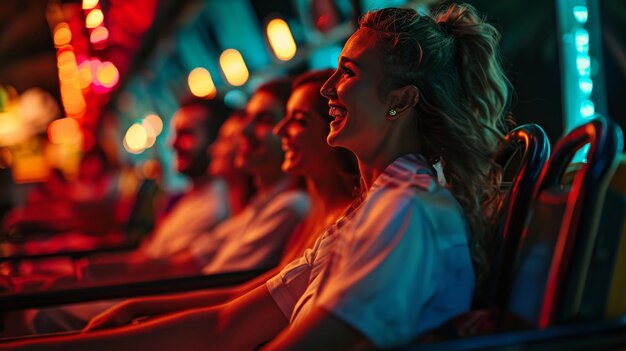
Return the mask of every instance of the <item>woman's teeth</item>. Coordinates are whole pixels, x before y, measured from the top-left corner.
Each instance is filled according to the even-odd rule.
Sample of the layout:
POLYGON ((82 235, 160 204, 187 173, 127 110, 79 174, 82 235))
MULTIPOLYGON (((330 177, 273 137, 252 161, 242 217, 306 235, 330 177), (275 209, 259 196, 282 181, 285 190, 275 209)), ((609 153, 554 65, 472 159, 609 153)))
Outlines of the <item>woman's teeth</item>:
POLYGON ((346 111, 345 109, 333 106, 332 105, 329 111, 329 114, 331 117, 338 118, 344 117, 346 115, 346 111))

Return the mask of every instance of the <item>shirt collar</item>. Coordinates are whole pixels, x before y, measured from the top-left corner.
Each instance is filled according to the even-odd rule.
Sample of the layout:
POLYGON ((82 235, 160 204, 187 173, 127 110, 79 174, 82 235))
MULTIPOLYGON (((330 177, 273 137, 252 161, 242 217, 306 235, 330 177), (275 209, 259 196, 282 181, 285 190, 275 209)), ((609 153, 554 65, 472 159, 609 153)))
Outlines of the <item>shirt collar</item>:
POLYGON ((382 174, 379 175, 371 187, 370 192, 375 191, 383 187, 395 187, 407 184, 418 187, 426 191, 431 191, 435 189, 437 185, 436 173, 425 157, 419 154, 408 154, 398 158, 384 169, 382 174))

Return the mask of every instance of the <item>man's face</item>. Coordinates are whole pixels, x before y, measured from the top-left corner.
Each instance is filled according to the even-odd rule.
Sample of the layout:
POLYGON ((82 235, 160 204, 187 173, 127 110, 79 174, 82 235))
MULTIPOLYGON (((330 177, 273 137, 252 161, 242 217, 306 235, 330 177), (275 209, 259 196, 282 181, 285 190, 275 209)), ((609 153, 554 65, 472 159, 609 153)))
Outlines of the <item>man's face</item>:
POLYGON ((174 136, 171 145, 175 152, 175 167, 177 171, 192 178, 200 176, 206 173, 210 159, 207 153, 207 149, 210 143, 209 137, 205 125, 209 112, 204 108, 199 106, 184 107, 177 111, 172 120, 172 125, 174 132, 174 136))
POLYGON ((246 107, 246 114, 245 125, 242 132, 242 139, 238 149, 236 162, 239 167, 253 174, 273 173, 278 169, 279 171, 283 160, 283 153, 280 143, 280 139, 271 131, 274 127, 282 118, 285 112, 285 105, 268 92, 257 92, 251 98, 246 107))

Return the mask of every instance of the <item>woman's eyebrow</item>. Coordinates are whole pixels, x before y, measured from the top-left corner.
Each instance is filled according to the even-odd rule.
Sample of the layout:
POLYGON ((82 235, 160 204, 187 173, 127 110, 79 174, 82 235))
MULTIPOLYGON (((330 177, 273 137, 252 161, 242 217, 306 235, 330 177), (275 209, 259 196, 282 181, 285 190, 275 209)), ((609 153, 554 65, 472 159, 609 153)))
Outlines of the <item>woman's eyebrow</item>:
POLYGON ((345 56, 341 56, 340 59, 340 63, 350 63, 356 66, 356 67, 360 68, 360 66, 358 62, 353 59, 350 58, 345 56))

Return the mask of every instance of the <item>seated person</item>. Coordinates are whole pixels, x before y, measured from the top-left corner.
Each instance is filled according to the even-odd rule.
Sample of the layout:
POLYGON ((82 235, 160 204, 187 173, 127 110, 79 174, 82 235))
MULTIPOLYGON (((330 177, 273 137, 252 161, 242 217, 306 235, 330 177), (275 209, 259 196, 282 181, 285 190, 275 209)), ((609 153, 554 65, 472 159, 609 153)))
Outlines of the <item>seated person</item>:
POLYGON ((254 192, 253 180, 251 175, 236 167, 236 155, 245 121, 245 111, 239 110, 235 110, 228 118, 221 127, 218 134, 218 138, 209 146, 210 161, 208 172, 215 177, 225 178, 228 184, 229 196, 229 203, 233 215, 239 214, 247 204, 254 192))
MULTIPOLYGON (((319 93, 320 87, 332 73, 332 69, 302 74, 293 83, 293 91, 288 101, 286 117, 273 129, 281 138, 285 157, 281 167, 285 173, 305 177, 306 186, 312 202, 312 211, 298 227, 287 243, 281 262, 281 266, 290 262, 301 255, 306 248, 313 245, 317 234, 333 223, 345 210, 352 200, 353 191, 359 184, 359 176, 356 161, 351 153, 341 148, 333 148, 327 145, 325 138, 329 131, 329 121, 326 100, 319 93)), ((132 318, 138 313, 151 315, 175 311, 186 307, 222 301, 244 293, 264 284, 266 280, 279 272, 280 268, 272 270, 237 288, 199 293, 193 293, 174 299, 160 297, 156 298, 134 299, 123 304, 126 317, 132 318), (130 311, 136 305, 142 309, 130 311)), ((49 332, 82 328, 87 322, 86 317, 111 305, 103 303, 92 303, 87 309, 85 304, 46 311, 37 315, 33 324, 37 332, 49 332)), ((220 255, 229 251, 220 251, 220 255)))
MULTIPOLYGON (((282 173, 281 166, 284 157, 278 137, 272 134, 272 129, 284 116, 285 104, 290 92, 291 80, 279 79, 262 84, 252 96, 246 107, 246 116, 237 151, 236 162, 237 166, 252 175, 257 193, 239 214, 225 221, 210 231, 204 233, 191 242, 181 252, 166 258, 135 260, 130 264, 121 266, 110 261, 92 262, 85 269, 85 275, 98 280, 118 276, 123 272, 135 279, 139 277, 162 277, 168 275, 190 275, 202 273, 230 272, 274 267, 278 262, 286 243, 296 227, 308 213, 310 207, 309 198, 305 191, 300 190, 299 178, 282 173)), ((184 232, 184 226, 178 229, 184 232)))
MULTIPOLYGON (((203 233, 211 230, 230 216, 233 212, 230 199, 232 190, 239 187, 239 183, 232 183, 233 178, 228 176, 228 170, 224 170, 221 174, 207 172, 208 168, 214 161, 207 150, 212 144, 220 142, 219 132, 224 121, 230 112, 220 99, 212 100, 191 99, 184 103, 174 116, 171 123, 174 134, 171 144, 174 151, 174 163, 176 171, 190 178, 191 189, 178 199, 159 223, 153 232, 142 244, 139 251, 129 258, 131 262, 147 259, 166 259, 185 250, 196 239, 203 233)), ((241 173, 234 169, 231 173, 241 173)), ((223 162, 219 158, 215 162, 223 162)))
MULTIPOLYGON (((211 159, 206 149, 216 140, 219 128, 230 110, 219 100, 188 100, 177 112, 172 119, 173 138, 171 143, 175 157, 174 163, 176 170, 190 179, 192 188, 179 199, 157 224, 154 231, 144 240, 138 250, 128 253, 95 255, 89 258, 86 265, 104 265, 109 268, 127 266, 150 259, 161 259, 166 260, 184 250, 203 233, 211 230, 218 224, 230 216, 232 211, 230 207, 230 190, 240 184, 227 184, 232 179, 218 175, 214 176, 206 172, 211 159), (183 225, 186 230, 179 230, 183 225)), ((224 175, 229 172, 223 170, 224 175)))
MULTIPOLYGON (((283 79, 269 82, 259 87, 247 104, 245 124, 235 160, 239 166, 252 174, 258 192, 242 212, 226 221, 210 232, 204 233, 173 256, 151 258, 135 255, 129 259, 109 255, 99 259, 92 259, 84 269, 84 276, 99 280, 128 276, 134 280, 161 277, 168 275, 226 272, 264 268, 270 268, 278 263, 289 237, 308 212, 310 207, 308 194, 296 188, 296 178, 282 172, 281 167, 284 157, 279 138, 271 130, 285 116, 285 105, 291 89, 291 80, 283 79)), ((78 323, 87 322, 89 318, 102 311, 104 304, 86 306, 82 305, 60 309, 45 310, 33 316, 33 312, 28 313, 26 326, 33 325, 38 332, 55 331, 59 325, 64 328, 72 321, 78 323)), ((178 228, 182 234, 185 227, 182 223, 178 228)))
POLYGON ((357 157, 364 189, 344 216, 322 234, 315 245, 264 285, 224 304, 183 311, 135 325, 65 337, 32 340, 1 345, 0 349, 25 350, 134 350, 141 347, 159 350, 182 348, 189 350, 231 350, 263 348, 269 350, 316 350, 325 349, 390 348, 405 345, 425 331, 470 308, 474 289, 484 273, 484 244, 488 239, 490 218, 479 208, 482 202, 497 195, 499 168, 492 160, 498 141, 502 137, 508 100, 508 84, 497 57, 497 30, 479 17, 471 5, 454 4, 431 16, 422 16, 412 9, 383 9, 366 14, 360 22, 360 27, 347 41, 340 56, 338 69, 320 90, 329 101, 331 121, 328 144, 348 148, 357 157), (447 186, 440 185, 432 165, 434 159, 441 159, 447 186))

